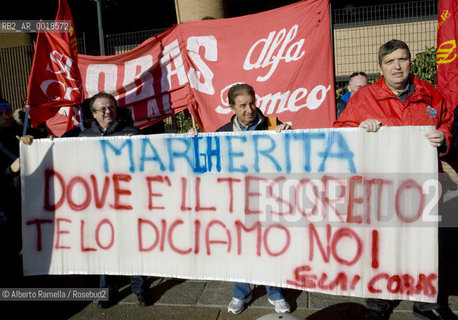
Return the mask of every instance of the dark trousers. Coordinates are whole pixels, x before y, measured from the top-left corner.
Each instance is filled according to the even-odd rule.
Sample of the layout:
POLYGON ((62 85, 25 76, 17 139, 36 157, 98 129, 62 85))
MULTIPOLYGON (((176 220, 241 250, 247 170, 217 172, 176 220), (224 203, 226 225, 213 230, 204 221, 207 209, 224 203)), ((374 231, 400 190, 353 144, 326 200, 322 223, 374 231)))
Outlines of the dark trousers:
MULTIPOLYGON (((437 303, 415 302, 414 306, 422 311, 427 311, 439 305, 444 306, 448 306, 448 296, 450 295, 451 287, 452 286, 457 273, 456 259, 456 253, 458 253, 457 242, 458 244, 458 232, 457 228, 451 226, 458 226, 458 220, 452 221, 443 213, 441 222, 444 226, 438 229, 439 244, 438 248, 439 266, 439 271, 438 298, 437 303), (445 227, 448 223, 449 227, 445 227)), ((366 301, 367 308, 371 310, 392 312, 394 308, 398 306, 401 301, 399 300, 389 300, 368 298, 366 301)))
MULTIPOLYGON (((119 289, 118 288, 117 281, 118 276, 104 275, 100 275, 100 288, 109 288, 109 295, 110 299, 114 299, 118 293, 119 289)), ((148 289, 147 277, 143 276, 131 276, 131 286, 132 292, 138 296, 141 295, 146 294, 148 289)))
MULTIPOLYGON (((394 309, 396 307, 400 304, 401 300, 391 300, 377 299, 369 298, 367 299, 366 300, 366 305, 367 309, 378 311, 387 312, 391 313, 394 309)), ((418 302, 414 302, 414 306, 419 309, 419 310, 424 311, 430 310, 438 305, 438 304, 434 303, 418 302)))

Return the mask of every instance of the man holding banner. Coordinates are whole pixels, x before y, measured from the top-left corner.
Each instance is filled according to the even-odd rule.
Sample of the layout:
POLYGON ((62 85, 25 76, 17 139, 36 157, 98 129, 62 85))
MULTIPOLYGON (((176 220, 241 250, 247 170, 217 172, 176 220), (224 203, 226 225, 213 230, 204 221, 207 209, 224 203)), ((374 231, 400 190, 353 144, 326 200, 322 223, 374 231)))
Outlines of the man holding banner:
POLYGON ((20 137, 24 131, 23 127, 14 119, 12 108, 8 101, 0 98, 0 254, 4 262, 0 267, 0 286, 12 286, 17 285, 19 280, 22 276, 22 258, 20 254, 22 249, 21 232, 21 179, 20 175, 21 167, 19 147, 20 142, 30 145, 34 138, 45 138, 39 130, 28 128, 25 132, 27 135, 20 137))
MULTIPOLYGON (((89 104, 94 119, 90 128, 87 129, 80 133, 79 137, 104 136, 109 136, 132 135, 138 134, 139 130, 133 126, 128 126, 117 121, 117 101, 112 95, 102 92, 100 92, 92 97, 89 104)), ((109 289, 109 301, 99 301, 98 306, 100 308, 108 308, 116 303, 118 292, 113 276, 101 275, 100 278, 100 287, 109 289)), ((144 306, 148 305, 148 287, 146 277, 140 276, 132 276, 131 281, 132 291, 136 294, 140 306, 144 306)))
MULTIPOLYGON (((272 118, 266 118, 256 106, 256 97, 254 89, 250 85, 243 83, 232 85, 228 92, 228 101, 232 111, 234 114, 229 122, 218 129, 217 132, 236 132, 260 130, 267 130, 274 129, 278 132, 285 130, 291 129, 290 125, 285 123, 277 122, 276 117, 272 118)), ((251 287, 249 283, 234 282, 233 297, 228 306, 228 313, 239 314, 245 309, 245 305, 250 302, 252 298, 251 291, 251 287)), ((266 290, 268 295, 268 301, 274 306, 277 313, 286 313, 290 312, 290 307, 284 298, 284 289, 278 287, 266 286, 266 290)), ((190 132, 197 136, 197 130, 193 127, 190 132)))
MULTIPOLYGON (((375 83, 362 88, 352 97, 343 113, 334 123, 334 127, 354 127, 358 126, 370 132, 376 132, 384 125, 393 126, 430 125, 436 128, 429 131, 424 135, 430 144, 438 149, 440 155, 445 155, 451 147, 451 135, 450 130, 453 119, 452 115, 447 109, 446 102, 432 85, 410 74, 411 66, 411 55, 407 44, 399 40, 392 40, 379 47, 379 71, 383 78, 375 83)), ((446 303, 435 303, 415 302, 413 309, 414 315, 427 319, 458 319, 451 311, 446 303)), ((367 308, 366 319, 389 319, 394 308, 400 303, 396 300, 367 299, 367 308)))

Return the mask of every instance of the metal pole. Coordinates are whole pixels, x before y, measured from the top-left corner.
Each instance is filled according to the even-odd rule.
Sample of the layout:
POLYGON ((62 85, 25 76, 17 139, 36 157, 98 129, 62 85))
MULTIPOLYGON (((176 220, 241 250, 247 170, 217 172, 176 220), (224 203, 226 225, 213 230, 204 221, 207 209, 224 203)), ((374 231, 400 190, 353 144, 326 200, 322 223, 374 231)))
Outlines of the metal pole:
POLYGON ((25 116, 24 120, 22 136, 25 136, 27 134, 28 122, 30 106, 28 105, 26 105, 25 108, 26 109, 25 112, 25 116))
POLYGON ((173 1, 175 2, 175 7, 176 11, 177 21, 178 24, 181 23, 181 15, 180 11, 179 2, 178 0, 173 1))
POLYGON ((105 55, 105 51, 104 38, 102 23, 101 1, 102 0, 95 0, 97 4, 97 9, 98 23, 99 41, 100 51, 100 55, 105 55))
POLYGON ((333 66, 334 80, 336 86, 336 75, 335 60, 334 41, 334 24, 332 12, 332 4, 330 0, 329 3, 330 11, 329 9, 330 15, 330 21, 331 39, 331 46, 333 61, 333 66))
POLYGON ((84 121, 85 119, 83 117, 82 108, 80 105, 78 108, 78 113, 80 120, 80 127, 81 131, 84 131, 85 129, 84 125, 84 121))

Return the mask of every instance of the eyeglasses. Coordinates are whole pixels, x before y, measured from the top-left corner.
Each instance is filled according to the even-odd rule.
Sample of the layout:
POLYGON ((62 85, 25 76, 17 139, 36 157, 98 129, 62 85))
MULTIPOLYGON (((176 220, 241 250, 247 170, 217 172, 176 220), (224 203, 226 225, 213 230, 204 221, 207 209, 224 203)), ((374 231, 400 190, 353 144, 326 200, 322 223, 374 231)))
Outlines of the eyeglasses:
POLYGON ((355 72, 351 74, 349 78, 350 79, 359 75, 361 75, 367 78, 367 76, 365 72, 355 72))
POLYGON ((107 107, 103 107, 99 109, 95 109, 94 111, 96 112, 100 112, 105 113, 109 110, 111 112, 115 111, 116 110, 116 106, 109 106, 107 107))

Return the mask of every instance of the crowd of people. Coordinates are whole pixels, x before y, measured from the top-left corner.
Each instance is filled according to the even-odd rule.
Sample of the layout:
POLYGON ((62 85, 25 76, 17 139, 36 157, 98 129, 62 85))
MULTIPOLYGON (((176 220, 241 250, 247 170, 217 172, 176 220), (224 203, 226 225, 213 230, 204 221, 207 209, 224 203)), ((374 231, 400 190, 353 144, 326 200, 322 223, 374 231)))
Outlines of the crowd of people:
MULTIPOLYGON (((372 84, 368 84, 368 76, 363 72, 356 72, 349 76, 348 92, 337 101, 337 120, 333 123, 333 127, 359 127, 369 132, 376 132, 383 126, 429 125, 435 127, 425 134, 425 138, 433 147, 437 148, 439 156, 445 156, 454 145, 452 133, 457 129, 453 124, 454 118, 447 107, 447 103, 433 86, 411 74, 411 55, 407 44, 399 40, 391 40, 380 47, 378 61, 381 78, 372 84)), ((13 119, 13 110, 6 100, 0 100, 0 168, 1 172, 0 197, 0 236, 1 254, 14 263, 2 264, 2 274, 17 275, 21 272, 20 176, 19 141, 30 144, 34 138, 39 138, 47 136, 42 131, 27 128, 27 135, 23 136, 23 128, 13 119), (11 241, 6 245, 8 239, 15 239, 15 245, 11 247, 11 241)), ((87 137, 106 136, 135 135, 141 133, 133 124, 131 115, 126 108, 118 108, 116 99, 112 95, 102 92, 86 100, 83 105, 84 130, 77 128, 67 133, 62 137, 73 136, 87 137)), ((279 132, 292 129, 290 125, 282 122, 275 117, 266 117, 256 105, 256 95, 252 86, 243 83, 234 85, 228 92, 228 99, 233 115, 230 121, 217 130, 217 132, 243 132, 255 130, 275 130, 279 132)), ((424 303, 416 302, 413 307, 414 315, 427 319, 458 319, 449 308, 447 298, 443 296, 444 289, 440 285, 438 303, 424 303)), ((366 299, 366 319, 389 319, 394 309, 400 301, 377 299, 366 299)), ((235 314, 241 313, 252 298, 250 283, 233 283, 232 301, 228 304, 228 312, 235 314)), ((274 306, 276 313, 286 313, 292 311, 285 297, 283 288, 266 286, 268 301, 274 306)), ((112 276, 100 275, 100 286, 109 288, 109 300, 97 303, 100 308, 107 308, 116 303, 118 297, 116 279, 112 276)), ((148 305, 149 300, 146 276, 131 276, 132 291, 137 295, 140 306, 148 305)), ((190 133, 199 135, 197 128, 191 128, 190 133)))

